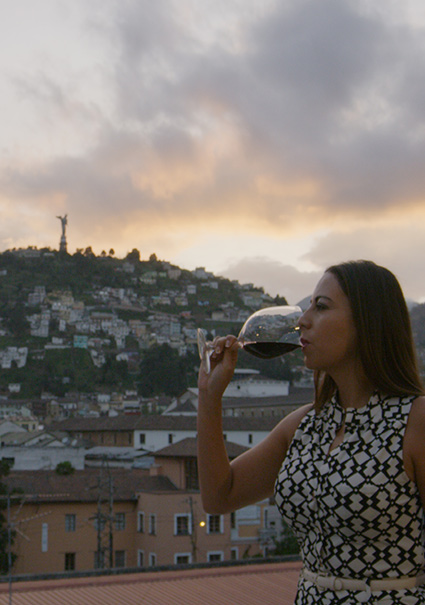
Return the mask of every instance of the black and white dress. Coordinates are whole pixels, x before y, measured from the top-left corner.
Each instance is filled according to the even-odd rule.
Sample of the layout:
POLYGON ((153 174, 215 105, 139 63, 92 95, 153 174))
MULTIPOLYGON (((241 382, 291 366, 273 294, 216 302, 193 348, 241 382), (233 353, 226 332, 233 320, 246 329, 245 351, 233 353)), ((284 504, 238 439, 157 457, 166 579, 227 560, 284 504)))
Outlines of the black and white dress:
MULTIPOLYGON (((424 532, 424 513, 417 486, 406 474, 403 463, 403 438, 413 398, 388 398, 375 393, 365 407, 344 409, 339 405, 337 395, 317 415, 313 409, 304 417, 297 430, 278 476, 275 487, 275 499, 282 516, 297 536, 304 566, 313 572, 353 579, 377 579, 422 575, 425 569, 424 532), (345 423, 344 442, 330 451, 338 430, 345 423)), ((364 591, 336 591, 320 588, 300 576, 296 605, 355 604, 366 601, 371 604, 390 605, 394 604, 411 605, 425 604, 425 586, 409 589, 373 592, 365 597, 364 591)))

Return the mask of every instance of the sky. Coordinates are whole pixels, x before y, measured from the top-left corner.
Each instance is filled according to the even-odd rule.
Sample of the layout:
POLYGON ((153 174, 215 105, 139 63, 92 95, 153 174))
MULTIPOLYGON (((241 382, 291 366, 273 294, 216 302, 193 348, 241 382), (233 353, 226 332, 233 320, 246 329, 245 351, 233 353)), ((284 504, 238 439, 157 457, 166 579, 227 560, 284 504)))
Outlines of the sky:
POLYGON ((0 250, 30 246, 58 248, 61 232, 60 216, 68 215, 67 240, 69 253, 90 246, 96 254, 113 249, 120 258, 136 247, 144 260, 152 254, 188 270, 203 266, 214 274, 263 287, 268 294, 285 296, 291 305, 310 295, 326 266, 346 260, 366 258, 388 267, 397 275, 407 298, 425 302, 425 4, 418 0, 122 0, 0 0, 0 250))

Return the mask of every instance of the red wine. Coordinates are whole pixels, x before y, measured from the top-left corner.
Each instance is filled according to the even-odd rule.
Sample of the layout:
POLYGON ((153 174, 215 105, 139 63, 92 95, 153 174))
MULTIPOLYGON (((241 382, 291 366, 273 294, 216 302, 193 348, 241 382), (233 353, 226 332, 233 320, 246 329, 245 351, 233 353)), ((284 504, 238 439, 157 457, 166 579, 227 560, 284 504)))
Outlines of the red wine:
POLYGON ((271 342, 251 342, 244 345, 243 349, 255 356, 264 359, 269 359, 281 356, 295 349, 300 347, 300 345, 291 343, 271 342))

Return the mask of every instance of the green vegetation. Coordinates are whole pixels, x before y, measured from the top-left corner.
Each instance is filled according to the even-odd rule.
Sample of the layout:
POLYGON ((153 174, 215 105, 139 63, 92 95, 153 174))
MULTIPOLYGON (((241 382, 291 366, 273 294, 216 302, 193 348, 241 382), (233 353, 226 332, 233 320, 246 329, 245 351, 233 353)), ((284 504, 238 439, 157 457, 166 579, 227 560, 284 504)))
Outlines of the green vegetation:
POLYGON ((65 462, 58 463, 56 467, 55 472, 59 475, 63 476, 72 475, 75 471, 75 469, 69 461, 63 461, 65 462))
MULTIPOLYGON (((9 568, 9 547, 13 545, 16 533, 13 529, 9 535, 8 526, 7 513, 8 499, 12 494, 8 495, 8 488, 1 480, 1 479, 9 474, 10 468, 8 464, 1 459, 0 464, 0 575, 8 574, 9 568)), ((10 557, 12 566, 16 558, 15 554, 11 553, 10 557)), ((17 493, 13 491, 13 495, 17 493)))
POLYGON ((282 519, 282 533, 280 539, 278 540, 274 537, 274 544, 273 555, 276 556, 290 555, 299 553, 299 546, 297 541, 294 535, 291 530, 282 519))
POLYGON ((161 393, 172 396, 177 396, 184 392, 188 386, 188 359, 179 356, 178 353, 167 344, 164 344, 150 347, 146 352, 140 364, 139 389, 140 394, 145 397, 149 397, 161 393))
MULTIPOLYGON (((46 249, 11 250, 0 254, 0 351, 10 347, 25 347, 29 350, 26 365, 22 368, 14 359, 10 368, 0 370, 0 390, 6 392, 10 384, 20 383, 21 391, 8 397, 23 398, 39 398, 44 391, 59 397, 72 393, 94 393, 99 391, 136 390, 145 397, 161 394, 179 395, 189 386, 195 386, 199 361, 194 345, 190 345, 185 355, 170 346, 157 343, 168 338, 161 323, 173 320, 180 325, 180 329, 202 327, 210 334, 238 333, 242 323, 210 319, 212 312, 222 310, 223 306, 248 314, 253 310, 243 305, 243 288, 227 279, 213 276, 209 280, 197 278, 192 272, 178 268, 160 260, 153 254, 146 260, 141 260, 140 252, 135 248, 123 259, 116 258, 113 250, 96 257, 90 246, 71 255, 46 249), (67 320, 73 303, 88 317, 95 313, 104 313, 126 324, 133 319, 145 325, 146 331, 142 338, 129 333, 117 346, 116 338, 105 331, 79 333, 74 322, 67 320), (47 311, 48 337, 37 336, 30 324, 47 311), (101 343, 87 349, 87 339, 93 336, 101 343), (85 334, 86 342, 75 346, 74 338, 85 334), (44 293, 39 299, 34 295, 36 291, 44 293), (154 326, 151 322, 153 317, 159 317, 154 326)), ((271 377, 291 378, 293 362, 289 359, 266 362, 241 353, 240 366, 254 368, 271 377)), ((270 304, 285 304, 285 299, 269 299, 270 304)), ((261 288, 250 288, 260 294, 264 294, 261 288)))

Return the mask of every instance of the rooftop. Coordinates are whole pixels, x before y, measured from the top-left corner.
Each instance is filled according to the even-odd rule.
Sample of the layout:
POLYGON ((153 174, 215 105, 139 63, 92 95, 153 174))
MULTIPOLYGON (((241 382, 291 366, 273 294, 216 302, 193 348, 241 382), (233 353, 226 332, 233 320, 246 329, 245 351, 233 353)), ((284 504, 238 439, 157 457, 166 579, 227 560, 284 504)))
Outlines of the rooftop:
MULTIPOLYGON (((115 605, 120 602, 129 605, 170 605, 254 605, 272 603, 283 605, 293 605, 301 563, 297 561, 197 568, 103 576, 77 577, 62 579, 21 582, 12 582, 13 605, 88 605, 115 605)), ((8 605, 8 583, 0 583, 0 605, 8 605)))
MULTIPOLYGON (((160 457, 197 457, 197 439, 195 438, 188 437, 154 452, 155 458, 160 457)), ((248 450, 249 448, 238 444, 226 441, 225 444, 226 450, 229 458, 234 458, 248 450)))
MULTIPOLYGON (((151 415, 127 415, 123 414, 115 417, 85 418, 71 418, 58 422, 53 423, 47 428, 50 430, 69 431, 83 433, 87 432, 100 431, 169 430, 192 430, 196 431, 196 425, 197 421, 195 416, 151 415)), ((251 430, 270 431, 278 423, 278 418, 264 417, 265 418, 245 417, 223 417, 223 427, 225 431, 240 430, 251 430)))
POLYGON ((310 403, 314 400, 314 390, 308 386, 294 389, 291 388, 287 396, 281 396, 247 397, 223 397, 223 408, 233 407, 252 407, 265 408, 270 406, 283 408, 296 405, 299 406, 310 403))
MULTIPOLYGON (((60 475, 53 471, 36 470, 26 471, 13 471, 2 480, 11 489, 19 489, 29 498, 33 501, 68 502, 87 502, 96 501, 98 497, 99 473, 99 468, 88 468, 83 470, 75 470, 71 475, 60 475)), ((175 486, 166 476, 149 476, 144 469, 109 468, 109 473, 113 481, 115 500, 136 500, 136 492, 177 491, 175 486)))

